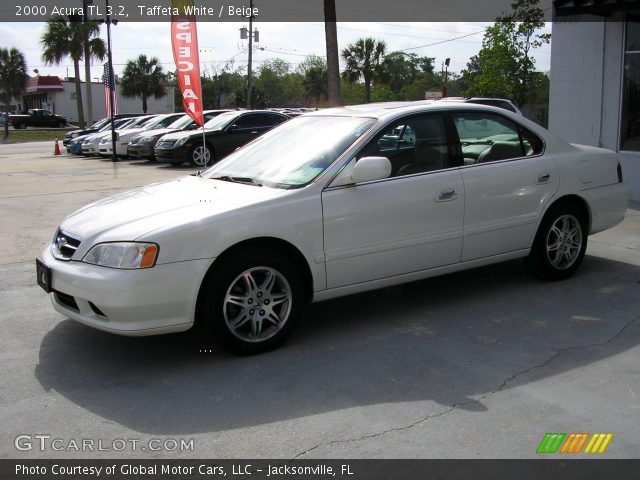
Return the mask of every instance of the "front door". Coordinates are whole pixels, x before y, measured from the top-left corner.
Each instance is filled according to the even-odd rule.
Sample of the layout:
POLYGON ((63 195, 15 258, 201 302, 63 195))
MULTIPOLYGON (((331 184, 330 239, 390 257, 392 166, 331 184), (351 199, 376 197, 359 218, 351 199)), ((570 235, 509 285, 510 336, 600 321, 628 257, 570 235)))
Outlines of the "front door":
POLYGON ((461 258, 464 208, 464 187, 459 169, 453 168, 451 150, 446 140, 444 118, 438 114, 421 114, 407 117, 392 124, 359 152, 356 158, 368 156, 387 156, 392 164, 391 178, 355 185, 330 186, 322 194, 324 225, 324 239, 328 288, 336 288, 457 263, 461 258))

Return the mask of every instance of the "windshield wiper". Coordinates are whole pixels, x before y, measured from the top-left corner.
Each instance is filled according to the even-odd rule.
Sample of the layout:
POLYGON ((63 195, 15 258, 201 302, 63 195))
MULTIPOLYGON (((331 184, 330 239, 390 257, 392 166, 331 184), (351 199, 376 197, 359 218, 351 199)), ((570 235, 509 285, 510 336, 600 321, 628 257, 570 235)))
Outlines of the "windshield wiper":
POLYGON ((242 177, 232 176, 222 175, 224 176, 212 177, 212 179, 217 180, 225 181, 235 183, 240 183, 245 184, 262 187, 263 185, 260 183, 255 182, 253 178, 247 177, 242 177))

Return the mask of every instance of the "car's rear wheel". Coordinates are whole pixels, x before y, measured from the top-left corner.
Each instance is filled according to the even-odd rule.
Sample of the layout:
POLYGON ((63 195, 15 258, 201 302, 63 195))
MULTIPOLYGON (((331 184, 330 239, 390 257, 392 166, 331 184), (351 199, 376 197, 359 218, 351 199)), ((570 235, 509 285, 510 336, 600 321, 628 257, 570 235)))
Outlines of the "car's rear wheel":
POLYGON ((212 273, 202 286, 198 311, 198 324, 214 344, 219 343, 231 351, 241 354, 256 354, 272 349, 284 340, 292 331, 296 322, 296 314, 303 297, 303 292, 300 275, 294 264, 285 256, 274 250, 254 248, 229 257, 214 267, 212 273))
POLYGON ((59 127, 60 128, 64 128, 66 125, 66 123, 62 121, 61 122, 60 121, 58 125, 59 127))
POLYGON ((532 249, 526 260, 528 267, 537 275, 543 278, 553 280, 561 280, 569 277, 574 274, 582 262, 586 251, 588 237, 586 216, 582 210, 572 205, 561 205, 551 209, 544 217, 537 232, 532 249))
POLYGON ((201 145, 195 145, 191 150, 189 154, 189 161, 192 166, 201 168, 206 167, 212 163, 213 159, 213 153, 208 145, 199 144, 201 145))
POLYGON ((17 128, 22 129, 27 129, 27 124, 25 123, 20 123, 19 127, 17 128))

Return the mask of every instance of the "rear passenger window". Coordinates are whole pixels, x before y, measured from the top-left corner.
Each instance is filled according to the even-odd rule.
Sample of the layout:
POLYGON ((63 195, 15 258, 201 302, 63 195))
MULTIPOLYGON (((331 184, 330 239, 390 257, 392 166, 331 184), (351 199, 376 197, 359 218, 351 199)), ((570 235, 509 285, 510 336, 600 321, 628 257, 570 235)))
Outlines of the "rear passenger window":
POLYGON ((503 117, 489 113, 453 113, 454 122, 461 144, 464 164, 469 165, 536 155, 542 152, 543 143, 536 135, 513 122, 503 117))
POLYGON ((393 124, 371 142, 359 153, 358 158, 369 156, 383 156, 389 158, 392 166, 391 177, 408 175, 439 170, 450 167, 448 149, 443 119, 440 114, 431 114, 427 115, 418 115, 406 118, 393 124))

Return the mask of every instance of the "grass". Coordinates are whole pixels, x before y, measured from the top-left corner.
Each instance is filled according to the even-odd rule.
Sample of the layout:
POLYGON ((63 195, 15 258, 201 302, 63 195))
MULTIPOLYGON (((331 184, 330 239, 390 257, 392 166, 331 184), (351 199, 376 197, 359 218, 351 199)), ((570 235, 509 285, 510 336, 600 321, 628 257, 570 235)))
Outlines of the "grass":
MULTIPOLYGON (((61 142, 66 132, 65 130, 47 130, 43 129, 31 130, 9 130, 9 135, 5 141, 4 132, 3 128, 0 132, 0 142, 17 143, 44 141, 49 141, 53 142, 56 138, 61 142)), ((60 146, 62 149, 62 145, 60 142, 60 146)))

